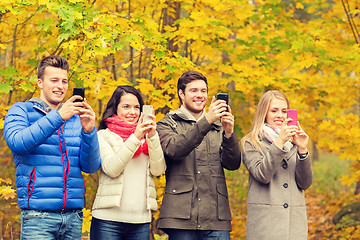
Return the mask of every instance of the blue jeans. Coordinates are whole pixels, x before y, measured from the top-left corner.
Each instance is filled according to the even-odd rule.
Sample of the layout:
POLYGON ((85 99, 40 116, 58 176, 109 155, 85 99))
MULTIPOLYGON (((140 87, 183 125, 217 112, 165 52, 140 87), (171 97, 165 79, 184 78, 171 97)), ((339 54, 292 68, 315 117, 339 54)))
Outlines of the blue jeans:
POLYGON ((228 231, 208 230, 194 230, 174 229, 166 229, 166 233, 168 234, 169 238, 169 240, 230 240, 230 232, 228 231))
POLYGON ((148 240, 150 232, 150 223, 135 224, 103 220, 93 217, 92 219, 90 231, 90 239, 93 240, 148 240))
POLYGON ((58 240, 68 239, 70 240, 77 239, 81 239, 82 231, 83 214, 82 210, 75 210, 67 212, 54 212, 48 211, 26 210, 22 210, 21 215, 21 240, 26 240, 30 239, 37 240, 49 240, 53 239, 58 240))

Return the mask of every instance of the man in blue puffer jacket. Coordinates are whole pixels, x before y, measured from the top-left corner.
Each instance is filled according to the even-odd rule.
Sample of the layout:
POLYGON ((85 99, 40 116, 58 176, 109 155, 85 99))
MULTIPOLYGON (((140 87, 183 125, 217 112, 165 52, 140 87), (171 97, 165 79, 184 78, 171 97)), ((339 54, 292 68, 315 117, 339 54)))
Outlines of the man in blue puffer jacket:
POLYGON ((80 96, 73 96, 62 104, 68 89, 68 76, 69 64, 66 59, 58 56, 50 56, 45 58, 39 63, 37 83, 40 89, 40 98, 33 98, 26 102, 15 103, 9 110, 5 118, 4 129, 5 139, 14 156, 16 168, 16 181, 19 206, 22 210, 21 217, 21 239, 80 239, 82 231, 82 208, 84 208, 85 200, 84 196, 85 192, 84 181, 81 172, 92 173, 97 171, 100 166, 100 159, 99 148, 95 124, 95 113, 89 104, 80 96), (85 101, 79 102, 73 102, 78 99, 85 101))

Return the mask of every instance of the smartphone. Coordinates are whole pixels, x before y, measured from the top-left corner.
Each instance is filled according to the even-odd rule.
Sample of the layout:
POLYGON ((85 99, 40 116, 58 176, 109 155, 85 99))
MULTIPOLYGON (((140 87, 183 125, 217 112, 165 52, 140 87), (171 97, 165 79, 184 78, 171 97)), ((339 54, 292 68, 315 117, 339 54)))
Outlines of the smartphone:
MULTIPOLYGON (((80 88, 76 87, 74 88, 73 89, 73 95, 77 95, 81 96, 84 100, 85 97, 85 88, 80 88)), ((73 102, 82 102, 83 100, 77 99, 73 102)))
POLYGON ((143 115, 144 113, 143 121, 144 123, 149 122, 153 121, 152 120, 149 116, 149 114, 153 114, 153 106, 151 105, 143 105, 142 109, 143 115))
MULTIPOLYGON (((225 100, 226 104, 229 104, 229 97, 227 93, 219 93, 216 95, 216 99, 219 100, 219 99, 221 100, 225 100)), ((226 108, 226 111, 228 111, 228 108, 226 108)))
POLYGON ((297 124, 298 119, 297 118, 298 114, 297 110, 292 109, 288 109, 290 110, 287 110, 287 118, 290 118, 294 120, 288 122, 287 125, 289 126, 293 125, 294 126, 298 126, 298 122, 297 124))

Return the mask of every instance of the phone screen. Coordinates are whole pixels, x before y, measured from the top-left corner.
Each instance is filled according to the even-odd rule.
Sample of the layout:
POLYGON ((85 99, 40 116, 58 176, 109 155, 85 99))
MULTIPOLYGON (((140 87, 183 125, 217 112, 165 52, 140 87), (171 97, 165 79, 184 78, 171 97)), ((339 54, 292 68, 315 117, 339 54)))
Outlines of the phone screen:
POLYGON ((291 121, 290 121, 286 124, 289 126, 294 125, 292 126, 296 126, 298 125, 297 122, 298 121, 297 117, 298 113, 297 110, 292 109, 288 109, 290 110, 287 110, 287 118, 291 118, 293 120, 291 121))
MULTIPOLYGON (((74 88, 73 89, 73 95, 78 95, 82 97, 84 100, 85 95, 85 88, 80 88, 76 87, 74 88)), ((83 100, 77 99, 73 102, 82 102, 83 100)))

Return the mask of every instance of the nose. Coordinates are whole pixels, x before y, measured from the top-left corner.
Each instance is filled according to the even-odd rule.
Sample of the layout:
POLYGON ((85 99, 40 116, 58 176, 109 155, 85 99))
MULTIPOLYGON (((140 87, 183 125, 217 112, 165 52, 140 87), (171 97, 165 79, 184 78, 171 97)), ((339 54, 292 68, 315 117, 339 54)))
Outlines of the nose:
POLYGON ((196 93, 196 97, 199 97, 200 98, 204 96, 205 94, 201 91, 197 91, 196 93))
POLYGON ((130 114, 135 114, 136 113, 136 109, 133 107, 131 107, 129 111, 130 111, 130 114))
POLYGON ((57 86, 59 89, 63 89, 64 85, 65 84, 61 81, 59 81, 57 85, 57 86))

